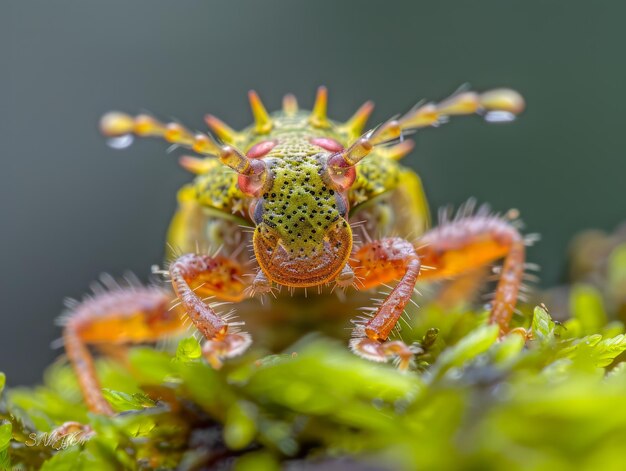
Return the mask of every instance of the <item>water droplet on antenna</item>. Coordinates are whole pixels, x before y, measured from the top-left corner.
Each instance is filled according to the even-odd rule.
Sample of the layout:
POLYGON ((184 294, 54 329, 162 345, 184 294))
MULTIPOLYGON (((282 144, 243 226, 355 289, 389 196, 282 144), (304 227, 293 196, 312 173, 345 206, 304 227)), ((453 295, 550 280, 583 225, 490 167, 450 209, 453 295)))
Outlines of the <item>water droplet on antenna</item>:
POLYGON ((492 123, 512 122, 516 119, 516 115, 510 112, 506 111, 488 111, 484 116, 485 121, 492 123))
POLYGON ((124 135, 110 138, 106 140, 106 144, 110 147, 114 149, 123 149, 128 147, 132 144, 134 140, 134 136, 131 134, 126 134, 124 135))

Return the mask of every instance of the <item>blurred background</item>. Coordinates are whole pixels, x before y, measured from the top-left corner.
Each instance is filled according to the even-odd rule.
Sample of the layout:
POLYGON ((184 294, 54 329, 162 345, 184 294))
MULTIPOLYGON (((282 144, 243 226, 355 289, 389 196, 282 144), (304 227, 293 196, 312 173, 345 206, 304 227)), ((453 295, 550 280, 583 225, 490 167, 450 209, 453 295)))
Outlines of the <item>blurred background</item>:
POLYGON ((108 148, 96 129, 99 117, 108 110, 149 111, 161 118, 177 118, 192 128, 203 128, 203 114, 212 112, 237 129, 251 121, 245 92, 254 87, 271 111, 279 107, 283 93, 295 92, 302 107, 310 107, 317 85, 329 86, 331 118, 345 119, 367 98, 377 103, 372 124, 408 109, 421 98, 442 99, 466 82, 478 90, 508 85, 526 96, 528 111, 513 124, 487 124, 479 118, 457 120, 440 129, 425 130, 417 136, 417 149, 404 162, 421 173, 433 210, 448 203, 459 205, 471 195, 501 211, 518 207, 529 231, 542 233, 542 241, 530 251, 529 259, 542 265, 543 286, 551 286, 563 278, 567 243, 576 232, 589 227, 611 230, 626 217, 624 135, 626 64, 623 52, 626 5, 615 2, 540 2, 504 1, 463 2, 353 1, 194 1, 148 0, 92 2, 31 0, 10 0, 0 5, 0 208, 2 260, 0 344, 0 368, 14 385, 39 381, 43 369, 58 353, 49 347, 60 331, 53 323, 66 296, 79 297, 102 271, 118 275, 130 269, 145 279, 152 264, 161 262, 165 229, 174 209, 176 189, 190 179, 161 142, 141 141, 121 152, 108 148))

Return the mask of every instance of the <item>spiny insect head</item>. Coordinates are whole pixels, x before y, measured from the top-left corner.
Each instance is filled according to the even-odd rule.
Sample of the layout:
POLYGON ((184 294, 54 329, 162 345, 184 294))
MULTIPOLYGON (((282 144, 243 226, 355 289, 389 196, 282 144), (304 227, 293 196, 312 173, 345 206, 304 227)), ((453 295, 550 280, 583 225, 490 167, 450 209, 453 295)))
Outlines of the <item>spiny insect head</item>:
MULTIPOLYGON (((524 109, 524 102, 520 95, 509 89, 494 90, 480 94, 468 91, 459 92, 439 103, 420 104, 399 118, 390 120, 374 129, 361 134, 374 105, 367 101, 345 124, 331 122, 327 116, 327 90, 320 86, 312 112, 300 113, 295 98, 291 95, 285 96, 282 113, 269 115, 255 91, 248 93, 255 124, 239 133, 212 115, 206 116, 206 122, 220 141, 208 134, 191 132, 177 123, 164 124, 147 115, 131 116, 121 113, 109 113, 100 121, 104 135, 115 138, 132 135, 160 137, 173 144, 188 148, 203 156, 216 158, 238 174, 237 187, 249 198, 251 218, 255 224, 253 244, 256 258, 268 279, 288 286, 315 286, 330 281, 339 274, 346 264, 352 248, 352 234, 347 219, 347 192, 356 180, 358 163, 379 146, 381 158, 399 159, 412 148, 402 143, 391 148, 382 147, 404 137, 405 133, 425 127, 436 126, 457 115, 479 114, 496 121, 515 116, 524 109)), ((186 169, 198 174, 208 173, 215 167, 211 159, 185 157, 180 161, 186 169)))

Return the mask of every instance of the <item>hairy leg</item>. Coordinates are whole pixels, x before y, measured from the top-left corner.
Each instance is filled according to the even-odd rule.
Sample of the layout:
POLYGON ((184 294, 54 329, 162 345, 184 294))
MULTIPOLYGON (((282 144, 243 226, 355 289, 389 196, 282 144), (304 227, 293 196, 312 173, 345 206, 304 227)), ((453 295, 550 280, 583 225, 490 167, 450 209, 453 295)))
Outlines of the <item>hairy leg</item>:
POLYGON ((89 345, 134 343, 155 341, 165 335, 179 331, 182 327, 182 321, 178 312, 170 310, 171 294, 155 287, 135 286, 117 286, 107 291, 100 289, 94 296, 85 298, 82 302, 73 304, 63 319, 64 326, 63 341, 67 355, 76 374, 81 391, 90 411, 101 414, 109 415, 113 414, 113 410, 103 396, 89 345))
MULTIPOLYGON (((375 311, 372 317, 356 323, 351 344, 353 351, 366 358, 376 361, 384 361, 397 357, 399 366, 402 370, 408 367, 414 351, 400 341, 386 341, 389 335, 397 323, 407 303, 410 299, 418 276, 420 281, 461 278, 466 277, 472 281, 480 279, 486 266, 499 259, 504 259, 491 309, 490 322, 499 325, 502 334, 509 332, 509 325, 517 300, 524 275, 525 259, 525 240, 509 220, 479 212, 477 215, 458 218, 428 232, 416 243, 417 249, 402 239, 388 238, 366 244, 353 255, 351 266, 361 286, 366 289, 400 279, 395 288, 375 311)), ((467 292, 465 282, 455 286, 454 298, 458 298, 458 291, 467 292)))
POLYGON ((222 316, 218 315, 213 308, 202 300, 201 293, 218 295, 226 289, 230 294, 231 299, 243 296, 245 286, 241 280, 242 272, 236 263, 225 257, 191 254, 187 254, 178 258, 171 264, 169 271, 172 285, 182 307, 194 324, 206 339, 203 348, 203 353, 208 362, 215 368, 221 368, 223 358, 237 356, 247 349, 251 342, 249 334, 237 330, 242 323, 230 322, 231 315, 222 316))
POLYGON ((493 215, 478 214, 447 222, 423 235, 417 243, 417 250, 424 267, 430 268, 422 270, 420 280, 433 280, 453 278, 466 274, 500 259, 504 259, 491 309, 490 322, 499 325, 502 334, 508 332, 510 320, 514 311, 524 274, 525 260, 525 240, 510 221, 493 215))
POLYGON ((351 266, 357 279, 364 290, 400 278, 399 282, 375 311, 371 318, 355 321, 355 326, 350 344, 354 353, 371 360, 381 362, 397 358, 398 367, 404 370, 408 368, 415 351, 401 341, 387 341, 389 336, 396 325, 412 295, 420 270, 420 261, 411 243, 399 238, 385 238, 363 245, 353 256, 351 266))
POLYGON ((215 367, 221 366, 221 358, 234 356, 244 351, 250 343, 248 334, 235 332, 236 326, 203 301, 203 296, 214 296, 223 300, 237 300, 243 297, 244 286, 241 280, 242 271, 238 264, 223 256, 193 255, 183 255, 173 262, 169 271, 174 289, 180 301, 180 306, 171 307, 172 293, 153 286, 142 286, 134 282, 122 287, 108 276, 103 280, 109 289, 97 287, 94 295, 70 306, 70 310, 63 318, 64 327, 63 340, 68 357, 76 373, 81 390, 89 409, 93 412, 109 415, 113 414, 113 410, 103 396, 90 349, 91 345, 105 348, 109 345, 122 345, 157 341, 169 335, 175 334, 184 330, 184 310, 207 340, 203 347, 205 357, 215 367))
POLYGON ((448 310, 458 306, 462 303, 471 303, 475 300, 476 294, 483 283, 488 276, 489 266, 483 266, 478 269, 472 270, 457 277, 445 284, 437 295, 435 301, 437 305, 444 309, 448 310))

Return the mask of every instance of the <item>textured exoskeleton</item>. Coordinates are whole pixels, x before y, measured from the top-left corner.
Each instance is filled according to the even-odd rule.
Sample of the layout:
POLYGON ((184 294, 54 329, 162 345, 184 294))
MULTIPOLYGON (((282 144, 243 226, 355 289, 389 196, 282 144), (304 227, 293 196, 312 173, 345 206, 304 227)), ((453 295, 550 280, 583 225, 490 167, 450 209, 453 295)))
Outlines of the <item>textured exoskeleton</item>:
POLYGON ((365 311, 370 315, 355 319, 350 346, 355 353, 373 361, 395 360, 400 369, 409 369, 414 352, 413 347, 389 338, 420 280, 439 280, 465 275, 499 259, 505 259, 491 308, 490 322, 497 323, 503 333, 507 332, 524 271, 524 240, 510 220, 481 211, 467 210, 454 219, 444 219, 439 227, 429 230, 429 213, 419 176, 399 162, 412 148, 412 141, 405 139, 410 131, 441 124, 454 115, 480 114, 493 119, 508 119, 523 111, 524 100, 513 90, 501 89, 480 94, 462 91, 439 103, 426 103, 363 134, 373 103, 367 102, 344 124, 327 118, 327 91, 321 86, 312 111, 300 111, 293 95, 286 95, 281 111, 269 115, 254 91, 249 94, 255 124, 236 132, 212 115, 205 118, 214 135, 195 134, 176 123, 163 124, 151 116, 110 113, 102 117, 101 130, 117 146, 130 142, 133 136, 161 137, 173 144, 192 150, 197 156, 182 156, 181 165, 198 176, 178 192, 179 207, 168 232, 169 265, 164 272, 174 291, 132 283, 122 287, 109 280, 110 288, 72 307, 66 319, 64 342, 91 410, 109 415, 112 411, 100 392, 88 344, 151 342, 180 330, 189 319, 205 338, 203 356, 217 369, 224 359, 241 353, 249 346, 252 337, 233 319, 234 309, 256 336, 266 339, 290 338, 290 324, 312 329, 344 314, 353 315, 357 305, 369 302, 367 291, 385 284, 395 284, 385 299, 365 311), (274 321, 275 328, 254 328, 261 318, 274 321), (233 311, 223 314, 218 306, 225 301, 233 303, 233 311), (273 296, 267 308, 259 310, 259 297, 273 296), (332 292, 337 286, 346 290, 340 303, 332 292))

